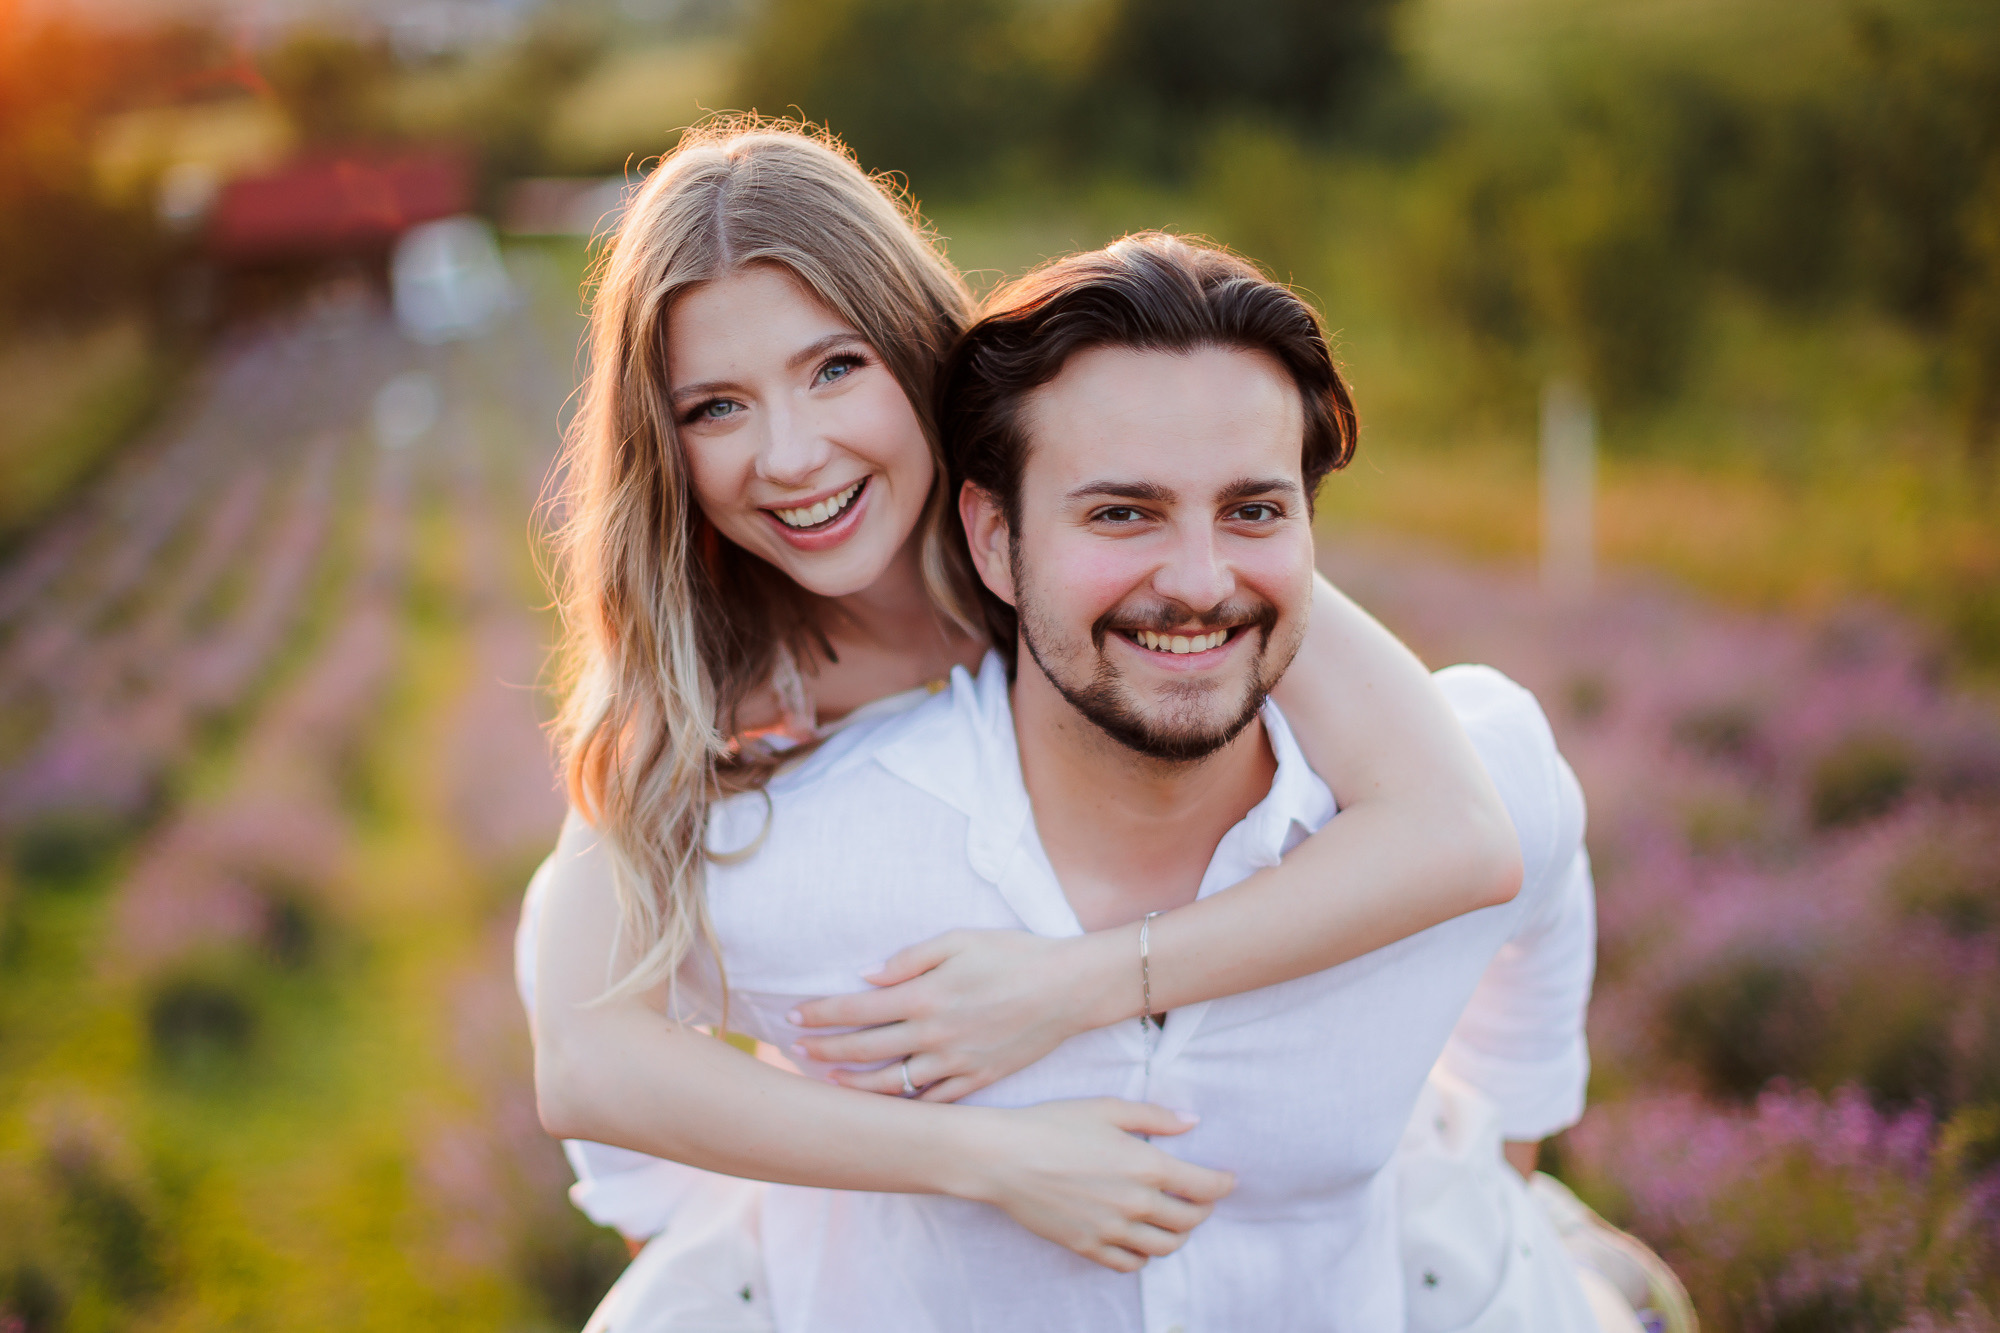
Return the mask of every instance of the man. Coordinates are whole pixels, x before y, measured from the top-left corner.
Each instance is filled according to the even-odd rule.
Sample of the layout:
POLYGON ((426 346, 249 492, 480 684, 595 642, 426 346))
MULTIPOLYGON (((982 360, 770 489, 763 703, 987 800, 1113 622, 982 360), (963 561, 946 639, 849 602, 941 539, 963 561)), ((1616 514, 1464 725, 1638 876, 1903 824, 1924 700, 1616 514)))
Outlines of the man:
MULTIPOLYGON (((800 998, 849 988, 870 963, 943 928, 992 925, 1064 935, 1136 920, 1230 886, 1320 827, 1335 811, 1266 696, 1297 648, 1311 591, 1310 496, 1345 444, 1337 376, 1310 311, 1236 259, 1164 237, 1141 237, 1053 266, 958 349, 947 390, 947 450, 965 473, 961 509, 998 641, 1016 650, 911 714, 850 730, 770 788, 770 801, 733 801, 717 811, 711 845, 757 851, 710 867, 709 903, 730 964, 732 1025, 785 1045, 800 1032, 783 1016, 800 998)), ((1407 1323, 1392 1158, 1437 1061, 1492 1099, 1506 1137, 1529 1142, 1572 1122, 1581 1109, 1593 929, 1581 797, 1530 696, 1492 671, 1462 668, 1441 678, 1516 820, 1527 870, 1521 894, 1325 973, 1086 1034, 966 1102, 1007 1108, 1110 1095, 1190 1112, 1199 1123, 1161 1146, 1180 1159, 1233 1172, 1236 1185, 1180 1247, 1130 1274, 1054 1247, 991 1206, 940 1194, 771 1189, 760 1227, 779 1328, 1400 1331, 1407 1323), (1477 1023, 1459 1022, 1478 987, 1477 1023)), ((550 1129, 649 1148, 643 1116, 576 1106, 572 1097, 550 1129)))

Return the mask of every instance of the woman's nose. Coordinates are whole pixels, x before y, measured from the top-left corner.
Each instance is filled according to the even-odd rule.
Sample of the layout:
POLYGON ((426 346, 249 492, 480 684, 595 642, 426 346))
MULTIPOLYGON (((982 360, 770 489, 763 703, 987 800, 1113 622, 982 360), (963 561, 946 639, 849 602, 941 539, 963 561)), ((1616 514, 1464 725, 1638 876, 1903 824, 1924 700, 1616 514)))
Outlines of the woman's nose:
POLYGON ((831 450, 824 435, 797 414, 774 412, 767 415, 765 435, 758 454, 756 469, 759 478, 772 484, 787 487, 802 487, 809 484, 830 459, 831 450))

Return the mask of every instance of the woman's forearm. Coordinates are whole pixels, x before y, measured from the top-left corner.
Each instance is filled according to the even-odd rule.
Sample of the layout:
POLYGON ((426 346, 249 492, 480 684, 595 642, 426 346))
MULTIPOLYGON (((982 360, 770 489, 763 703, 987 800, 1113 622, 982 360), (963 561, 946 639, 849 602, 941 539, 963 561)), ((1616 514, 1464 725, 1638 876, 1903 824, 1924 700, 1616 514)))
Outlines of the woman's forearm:
MULTIPOLYGON (((1366 613, 1321 578, 1305 643, 1275 694, 1308 761, 1333 791, 1342 813, 1273 866, 1224 891, 1154 919, 1147 933, 1153 1007, 1159 1011, 1272 985, 1342 963, 1469 911, 1509 901, 1519 889, 1522 867, 1518 839, 1497 791, 1448 704, 1420 662, 1366 613)), ((1090 1020, 1107 1023, 1137 1015, 1142 1008, 1136 925, 1095 933, 1077 946, 1081 996, 1090 1020)))
MULTIPOLYGON (((1461 847, 1430 848, 1413 857, 1409 846, 1424 848, 1431 832, 1422 821, 1385 805, 1346 810, 1320 833, 1300 845, 1282 862, 1228 889, 1154 918, 1148 930, 1150 988, 1155 1012, 1269 986, 1333 967, 1464 913, 1509 899, 1508 880, 1461 847)), ((1082 1031, 1137 1016, 1143 1008, 1137 924, 1092 933, 1075 943, 1082 1031)))
POLYGON ((554 1135, 609 1143, 722 1173, 793 1184, 892 1192, 964 1193, 976 1188, 964 1178, 971 1118, 947 1118, 938 1107, 867 1096, 773 1068, 699 1030, 670 1020, 648 996, 603 997, 619 938, 619 911, 610 862, 594 830, 572 814, 552 859, 537 943, 535 1002, 536 1089, 543 1125, 554 1135))
POLYGON ((537 1044, 536 1083, 544 1127, 554 1135, 614 1144, 724 1174, 805 1186, 903 1193, 977 1194, 968 1135, 981 1111, 865 1095, 785 1072, 695 1029, 679 1026, 641 1005, 612 1002, 554 1033, 546 1022, 537 1044))

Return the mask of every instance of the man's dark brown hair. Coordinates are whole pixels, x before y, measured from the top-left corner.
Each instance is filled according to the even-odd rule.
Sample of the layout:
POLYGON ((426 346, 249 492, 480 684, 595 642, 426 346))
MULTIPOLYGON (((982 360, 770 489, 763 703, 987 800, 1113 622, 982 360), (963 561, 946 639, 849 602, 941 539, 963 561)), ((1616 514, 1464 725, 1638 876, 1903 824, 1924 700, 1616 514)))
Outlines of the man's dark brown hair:
MULTIPOLYGON (((1056 378, 1074 354, 1097 346, 1184 353, 1210 347, 1262 351, 1282 363, 1297 386, 1304 406, 1302 472, 1309 506, 1321 480, 1352 459, 1359 427, 1349 390, 1339 371, 1318 315, 1306 301, 1241 258, 1218 248, 1158 232, 1132 234, 1103 249, 1055 260, 996 291, 944 362, 938 410, 943 451, 953 470, 953 490, 967 480, 995 497, 1012 530, 1018 531, 1020 483, 1029 447, 1020 417, 1026 395, 1056 378)), ((1002 654, 1012 658, 1018 629, 1014 610, 989 593, 982 598, 986 621, 1002 654)))

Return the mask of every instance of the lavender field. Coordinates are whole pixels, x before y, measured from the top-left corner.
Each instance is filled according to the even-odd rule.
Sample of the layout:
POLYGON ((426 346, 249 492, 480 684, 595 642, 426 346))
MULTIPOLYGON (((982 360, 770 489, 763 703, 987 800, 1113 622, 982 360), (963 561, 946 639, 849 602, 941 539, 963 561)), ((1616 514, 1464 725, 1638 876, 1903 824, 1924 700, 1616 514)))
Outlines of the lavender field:
MULTIPOLYGON (((521 304, 486 337, 440 348, 410 344, 367 290, 328 289, 306 309, 231 335, 175 410, 76 506, 6 557, 0 576, 0 1198, 0 1333, 46 1329, 575 1328, 618 1268, 623 1248, 568 1209, 562 1160, 537 1127, 507 945, 522 883, 560 820, 535 689, 548 636, 529 529, 575 369, 575 283, 547 254, 511 256, 521 304)), ((2000 726, 1989 706, 1953 694, 1920 640, 1885 614, 1855 607, 1810 623, 1750 618, 1625 575, 1582 604, 1551 604, 1524 569, 1467 566, 1383 536, 1328 533, 1325 567, 1433 661, 1487 660, 1538 692, 1587 790, 1604 941, 1593 1017, 1594 1109, 1551 1153, 1554 1170, 1674 1259, 1711 1329, 1767 1332, 2000 1329, 2000 726)))
POLYGON ((1332 575, 1436 663, 1479 659, 1502 667, 1538 693, 1587 794, 1602 941, 1591 1018, 1592 1110, 1556 1144, 1551 1165, 1594 1204, 1662 1249, 1687 1281, 1708 1328, 1766 1333, 2000 1328, 2000 770, 2000 730, 1990 709, 1945 689, 1940 666, 1901 625, 1859 606, 1808 625, 1722 612, 1639 578, 1623 580, 1583 605, 1551 605, 1523 572, 1464 568, 1390 542, 1333 541, 1324 562, 1332 575))
POLYGON ((173 414, 76 508, 12 555, 0 578, 0 823, 12 852, 0 892, 0 1328, 554 1328, 578 1326, 623 1254, 568 1209, 561 1156, 537 1126, 508 944, 521 885, 561 819, 535 689, 548 636, 528 530, 572 379, 574 287, 525 256, 515 275, 530 302, 481 341, 425 349, 405 340, 371 291, 331 287, 304 310, 232 335, 173 414))

